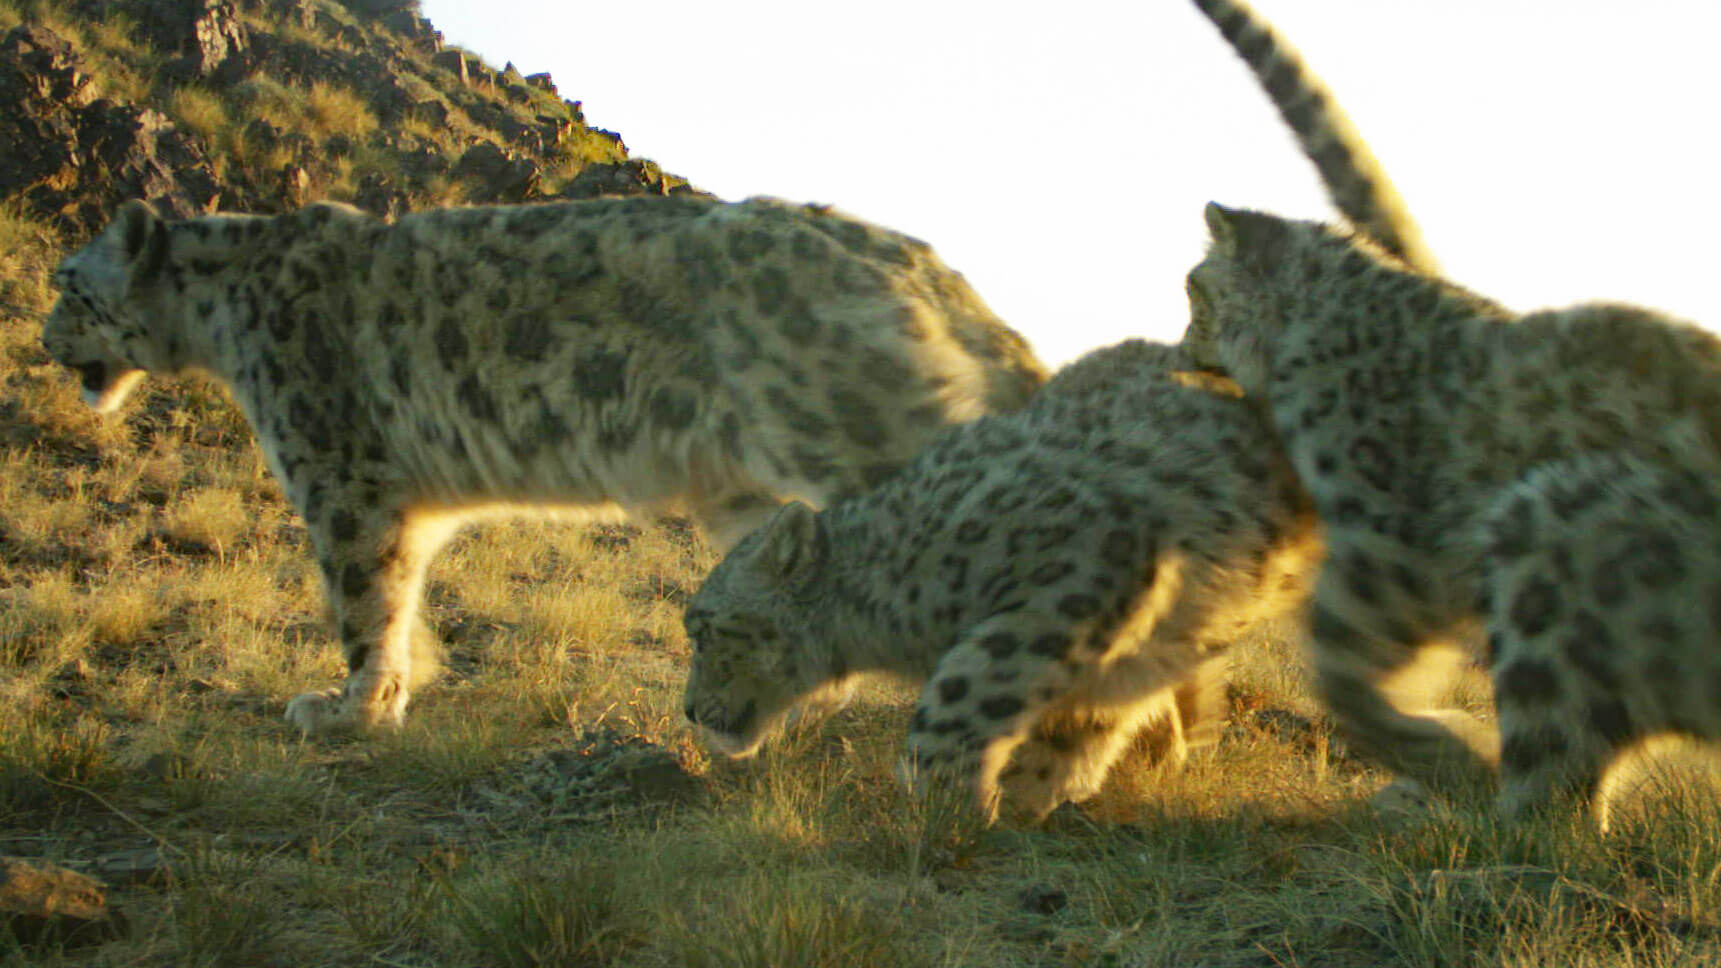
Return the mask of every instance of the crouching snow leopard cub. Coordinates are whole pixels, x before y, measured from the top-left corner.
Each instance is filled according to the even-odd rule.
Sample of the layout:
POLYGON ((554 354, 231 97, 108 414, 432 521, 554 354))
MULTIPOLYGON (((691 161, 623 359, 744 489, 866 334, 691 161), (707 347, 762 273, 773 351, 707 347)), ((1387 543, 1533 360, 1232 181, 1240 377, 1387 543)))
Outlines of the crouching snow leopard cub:
POLYGON ((1040 817, 1064 801, 1091 797, 1134 734, 1156 717, 1173 716, 1173 729, 1210 730, 1222 710, 1223 650, 1246 625, 1300 605, 1319 549, 1310 508, 1254 406, 1193 376, 1177 349, 1136 341, 1098 351, 1056 376, 1027 409, 949 430, 904 470, 874 491, 819 512, 791 503, 723 559, 689 603, 685 625, 694 650, 686 698, 686 715, 732 755, 753 753, 798 703, 842 689, 860 673, 883 672, 926 683, 909 731, 910 767, 969 783, 983 813, 995 816, 1001 793, 1015 811, 1040 817))
POLYGON ((636 507, 682 499, 722 542, 748 532, 785 498, 821 503, 863 491, 903 465, 943 426, 1022 406, 1046 376, 1031 352, 925 244, 823 209, 762 200, 731 204, 683 197, 431 210, 389 224, 346 206, 320 204, 278 218, 226 215, 165 222, 143 203, 126 204, 106 232, 62 263, 54 277, 63 294, 42 332, 50 354, 80 373, 87 400, 104 411, 116 408, 144 373, 202 369, 227 382, 254 429, 271 468, 309 528, 350 670, 344 688, 295 698, 286 715, 307 733, 400 722, 410 694, 419 593, 428 559, 460 523, 482 513, 636 507))
POLYGON ((1311 610, 1318 685, 1337 719, 1364 752, 1401 773, 1435 784, 1484 782, 1498 764, 1502 812, 1514 817, 1570 794, 1590 798, 1617 752, 1661 732, 1721 740, 1721 449, 1721 340, 1646 309, 1598 304, 1519 316, 1454 285, 1408 267, 1361 238, 1317 224, 1210 206, 1211 251, 1188 277, 1193 316, 1184 344, 1192 357, 1235 378, 1247 394, 1268 403, 1278 435, 1320 512, 1329 549, 1311 610), (1486 628, 1499 717, 1498 728, 1461 712, 1427 707, 1442 684, 1436 661, 1478 619, 1486 628))

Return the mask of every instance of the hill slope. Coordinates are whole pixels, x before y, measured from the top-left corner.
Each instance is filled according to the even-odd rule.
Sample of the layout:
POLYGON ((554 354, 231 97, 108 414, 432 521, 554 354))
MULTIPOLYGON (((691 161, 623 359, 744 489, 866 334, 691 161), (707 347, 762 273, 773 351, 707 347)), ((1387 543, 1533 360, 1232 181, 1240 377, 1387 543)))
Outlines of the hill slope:
POLYGON ((124 197, 149 197, 179 216, 215 209, 274 212, 317 198, 338 198, 381 213, 463 201, 510 201, 685 188, 684 180, 664 176, 651 163, 631 160, 619 135, 585 125, 579 103, 560 99, 549 75, 522 76, 510 66, 496 70, 465 51, 447 46, 410 3, 318 0, 8 0, 0 5, 0 138, 10 149, 0 160, 0 200, 21 202, 25 210, 75 234, 89 232, 124 197))
POLYGON ((571 533, 540 525, 493 526, 455 540, 431 569, 424 612, 446 646, 445 669, 398 736, 307 744, 280 718, 286 697, 341 675, 305 533, 222 390, 203 380, 149 381, 116 418, 96 418, 37 342, 50 268, 127 197, 148 197, 180 215, 218 208, 272 212, 326 196, 386 213, 442 203, 692 190, 584 121, 547 77, 525 78, 441 45, 433 28, 398 0, 0 0, 0 851, 100 876, 130 924, 117 941, 98 931, 25 950, 11 885, 0 883, 0 965, 695 966, 1092 966, 1721 965, 1721 829, 1714 786, 1675 787, 1605 840, 1572 816, 1501 830, 1485 807, 1462 805, 1395 826, 1364 805, 1385 779, 1346 755, 1304 690, 1293 643, 1240 649, 1231 728, 1217 750, 1181 773, 1155 770, 1148 755, 1126 765, 1099 799, 1039 830, 973 831, 940 800, 910 797, 895 773, 911 695, 879 687, 821 728, 800 730, 753 762, 710 761, 682 723, 679 694, 689 651, 679 613, 711 558, 676 521, 571 533))

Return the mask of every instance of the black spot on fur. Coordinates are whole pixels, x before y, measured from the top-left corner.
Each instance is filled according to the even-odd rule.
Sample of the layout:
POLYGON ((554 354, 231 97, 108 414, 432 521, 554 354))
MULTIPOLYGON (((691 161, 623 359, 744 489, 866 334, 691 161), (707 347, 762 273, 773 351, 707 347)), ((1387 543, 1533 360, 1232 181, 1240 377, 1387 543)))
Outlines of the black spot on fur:
POLYGON ((839 424, 849 439, 863 447, 874 449, 882 448, 887 442, 887 428, 885 422, 872 402, 862 395, 846 389, 834 387, 828 391, 828 397, 839 424))
POLYGON ((1617 746, 1633 738, 1637 734, 1637 730, 1624 703, 1614 698, 1595 701, 1588 708, 1586 717, 1592 729, 1609 744, 1617 746))
POLYGON ((1029 576, 1029 581, 1035 585, 1048 586, 1063 580, 1076 571, 1076 567, 1073 563, 1066 561, 1049 561, 1037 566, 1029 576))
POLYGON ((1529 704, 1543 705, 1556 701, 1560 697, 1561 689, 1558 677, 1552 666, 1543 660, 1528 658, 1521 658, 1511 662, 1498 672, 1498 684, 1502 703, 1529 704))
POLYGON ((1373 560, 1361 552, 1353 550, 1343 562, 1343 574, 1346 585, 1352 594, 1361 601, 1371 605, 1379 604, 1381 600, 1381 592, 1376 578, 1377 566, 1373 560))
POLYGON ((1601 621, 1592 613, 1580 610, 1574 614, 1568 625, 1569 629, 1562 643, 1562 651, 1576 668, 1599 687, 1610 691, 1617 686, 1617 674, 1612 662, 1617 646, 1612 635, 1601 621))
POLYGON ((1063 596, 1058 603, 1057 608, 1060 613, 1071 620, 1079 621, 1090 618, 1099 613, 1102 607, 1099 599, 1093 596, 1079 593, 1074 593, 1063 596))
POLYGON ((1539 577, 1529 580, 1515 597, 1510 606, 1509 619, 1520 635, 1527 639, 1542 635, 1559 616, 1563 608, 1563 601, 1559 589, 1552 581, 1539 577))
POLYGON ((1535 533, 1535 511, 1531 502, 1524 498, 1517 498, 1493 523, 1492 540, 1489 552, 1505 560, 1516 559, 1529 552, 1535 533))
POLYGON ((1563 734, 1551 728, 1546 727, 1515 732, 1505 737, 1502 746, 1501 758, 1502 766, 1510 772, 1525 773, 1533 770, 1546 760, 1561 757, 1569 750, 1569 742, 1563 734))
POLYGON ((1627 568, 1634 579, 1648 589, 1657 590, 1669 588, 1686 578, 1687 569, 1682 550, 1676 540, 1670 535, 1658 530, 1644 530, 1634 537, 1617 563, 1627 568))
POLYGON ((551 338, 550 324, 540 316, 533 314, 517 314, 508 320, 504 342, 504 350, 511 358, 527 362, 540 362, 546 358, 551 338))
POLYGON ((1616 607, 1622 604, 1625 598, 1626 590, 1625 577, 1618 568, 1605 564, 1596 571, 1591 580, 1591 595, 1599 605, 1606 607, 1616 607))
POLYGON ((980 703, 979 708, 982 713, 991 719, 998 720, 1006 719, 1019 713, 1024 707, 1023 701, 1019 697, 1004 695, 1000 695, 988 698, 980 703))
POLYGON ((1062 509, 1074 503, 1077 497, 1074 491, 1066 487, 1055 487, 1044 495, 1036 504, 1040 507, 1052 510, 1062 509))
POLYGON ((487 423, 495 423, 499 418, 500 412, 494 397, 473 375, 468 375, 456 387, 456 396, 464 404, 475 419, 487 423))
MULTIPOLYGON (((1668 655, 1664 653, 1652 657, 1644 664, 1645 675, 1662 696, 1675 696, 1680 694, 1686 686, 1691 671, 1668 655)), ((1664 643, 1654 643, 1660 646, 1664 643)))
POLYGON ((340 591, 348 597, 357 597, 363 594, 371 587, 371 576, 369 570, 363 567, 358 562, 349 562, 343 568, 340 578, 340 591))
POLYGON ((1326 604, 1316 600, 1313 608, 1310 626, 1310 635, 1324 651, 1346 654, 1370 654, 1373 650, 1369 636, 1331 610, 1326 604))
POLYGON ((337 509, 330 515, 330 525, 331 533, 337 540, 350 541, 357 537, 359 527, 358 518, 351 512, 345 509, 337 509))
POLYGON ((697 400, 689 393, 679 390, 667 388, 660 388, 653 393, 651 400, 652 417, 656 423, 668 430, 684 430, 692 424, 697 414, 697 400))
POLYGON ((941 680, 938 685, 938 693, 941 700, 947 704, 959 702, 968 694, 969 688, 968 679, 961 677, 952 677, 941 680))
POLYGON ((775 318, 784 312, 792 284, 784 270, 775 266, 768 266, 763 268, 754 276, 753 287, 756 309, 761 316, 768 318, 775 318))
POLYGON ((1607 496, 1607 489, 1601 481, 1590 479, 1582 479, 1574 481, 1551 481, 1544 488, 1548 505, 1557 517, 1564 521, 1569 521, 1592 507, 1607 496))
POLYGON ((467 339, 452 315, 445 315, 439 323, 435 335, 435 345, 440 359, 444 367, 452 372, 460 370, 467 360, 469 348, 467 339))
POLYGON ((958 543, 967 544, 974 544, 985 540, 990 532, 990 524, 984 521, 974 520, 968 520, 959 525, 954 534, 954 538, 958 543))
POLYGON ((805 407, 786 390, 780 386, 772 386, 767 388, 765 395, 767 402, 784 417, 790 427, 806 437, 816 440, 828 436, 830 429, 828 422, 805 407))
POLYGON ((1707 520, 1715 517, 1721 505, 1712 488, 1701 476, 1687 473, 1678 473, 1665 483, 1660 490, 1661 496, 1673 506, 1690 515, 1707 520))
POLYGON ((776 242, 775 236, 760 227, 741 231, 731 232, 727 240, 729 255, 734 262, 743 267, 747 264, 772 251, 776 242))
POLYGON ((1022 645, 1016 636, 1006 632, 994 632, 980 640, 979 645, 994 661, 1003 661, 1014 657, 1022 645))
POLYGON ((1028 645, 1028 651, 1033 655, 1048 659, 1061 660, 1067 656, 1073 644, 1073 640, 1069 635, 1061 633, 1044 633, 1033 639, 1028 645))
POLYGON ((273 307, 265 313, 265 322, 270 334, 275 341, 285 343, 291 339, 297 327, 297 322, 294 316, 288 311, 280 307, 273 307))
POLYGON ((369 641, 361 641, 349 640, 343 643, 346 648, 345 655, 348 667, 350 672, 358 672, 364 667, 371 649, 369 641))
POLYGON ((944 579, 948 590, 953 595, 959 594, 965 590, 969 567, 969 562, 967 558, 956 555, 945 555, 940 560, 940 572, 944 579))
POLYGON ((627 357, 623 352, 598 349, 584 353, 575 362, 573 377, 576 391, 581 399, 595 403, 620 399, 624 393, 627 357))
POLYGON ((397 394, 403 397, 408 396, 412 383, 410 366, 405 357, 397 354, 389 360, 390 379, 397 394))
POLYGON ((1116 529, 1109 532, 1101 541, 1100 556, 1103 561, 1114 566, 1127 566, 1133 564, 1138 558, 1140 543, 1134 534, 1124 529, 1116 529))

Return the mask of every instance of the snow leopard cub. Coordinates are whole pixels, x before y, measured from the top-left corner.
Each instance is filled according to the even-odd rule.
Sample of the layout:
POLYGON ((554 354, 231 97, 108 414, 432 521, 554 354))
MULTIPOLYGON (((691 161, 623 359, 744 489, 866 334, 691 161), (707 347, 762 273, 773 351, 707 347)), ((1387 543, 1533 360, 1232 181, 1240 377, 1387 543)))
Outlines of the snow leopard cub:
POLYGON ((967 784, 981 812, 993 818, 1006 792, 1013 811, 1034 817, 1097 792, 1114 761, 1144 724, 1169 716, 1174 730, 1202 731, 1220 702, 1225 647, 1246 627, 1302 604, 1318 547, 1311 510, 1258 411, 1222 383, 1185 374, 1187 362, 1176 348, 1131 341, 1092 354, 1060 374, 1020 413, 991 416, 945 433, 904 470, 874 491, 819 512, 791 503, 721 561, 687 607, 686 628, 694 649, 685 712, 722 749, 738 756, 753 753, 797 704, 823 697, 864 673, 882 672, 925 683, 908 735, 909 769, 967 784))

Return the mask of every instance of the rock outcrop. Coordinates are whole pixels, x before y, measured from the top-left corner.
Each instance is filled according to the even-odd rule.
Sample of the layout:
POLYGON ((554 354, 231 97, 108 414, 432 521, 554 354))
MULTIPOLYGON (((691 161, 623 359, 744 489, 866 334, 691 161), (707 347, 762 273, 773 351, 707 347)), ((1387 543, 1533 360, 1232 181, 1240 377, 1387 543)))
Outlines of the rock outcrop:
MULTIPOLYGON (((648 161, 630 158, 620 135, 586 126, 580 101, 562 100, 549 73, 524 76, 511 63, 496 71, 467 51, 447 47, 413 0, 342 0, 338 9, 304 0, 69 0, 69 13, 95 20, 120 12, 137 24, 123 48, 84 49, 42 24, 25 23, 0 36, 0 201, 17 201, 76 240, 101 227, 122 200, 145 197, 166 214, 182 217, 215 210, 274 212, 332 196, 389 216, 452 198, 473 202, 520 202, 546 198, 690 191, 691 186, 648 161), (363 101, 360 107, 340 108, 339 96, 363 101), (205 114, 189 113, 202 98, 205 114)), ((89 32, 83 42, 98 43, 101 32, 89 32)))

